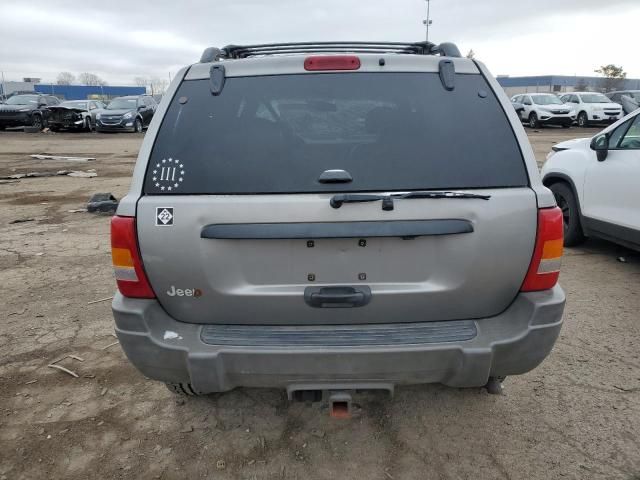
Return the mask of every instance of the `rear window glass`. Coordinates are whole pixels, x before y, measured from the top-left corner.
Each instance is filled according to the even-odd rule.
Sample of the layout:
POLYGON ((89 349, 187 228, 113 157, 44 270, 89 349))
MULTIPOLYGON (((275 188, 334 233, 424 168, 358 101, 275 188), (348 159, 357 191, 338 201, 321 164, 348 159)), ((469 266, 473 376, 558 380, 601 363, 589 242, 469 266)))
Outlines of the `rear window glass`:
POLYGON ((437 73, 339 73, 227 78, 223 91, 216 97, 210 93, 208 80, 190 80, 181 84, 163 120, 153 148, 144 186, 146 194, 229 194, 358 191, 401 191, 425 189, 481 188, 525 186, 528 180, 522 155, 507 117, 481 75, 456 75, 455 91, 445 91, 437 73), (319 183, 318 177, 329 169, 347 170, 354 180, 350 183, 319 183))

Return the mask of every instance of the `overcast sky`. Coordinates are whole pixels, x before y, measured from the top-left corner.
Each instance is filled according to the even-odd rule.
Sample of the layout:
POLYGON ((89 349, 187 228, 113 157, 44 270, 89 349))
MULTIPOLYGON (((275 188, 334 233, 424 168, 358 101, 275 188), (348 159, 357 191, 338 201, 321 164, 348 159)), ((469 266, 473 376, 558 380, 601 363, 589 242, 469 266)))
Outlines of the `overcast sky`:
MULTIPOLYGON (((426 0, 193 0, 154 1, 112 0, 93 1, 61 0, 0 0, 0 67, 7 80, 19 80, 26 75, 53 81, 59 71, 96 73, 112 84, 133 84, 136 76, 168 76, 182 66, 197 61, 205 46, 282 41, 332 40, 373 40, 406 41, 422 40, 426 34, 422 22, 426 15, 426 0)), ((494 74, 525 75, 561 74, 592 75, 595 68, 603 64, 613 63, 624 67, 630 78, 640 78, 640 54, 636 32, 640 24, 640 0, 431 0, 431 41, 454 41, 465 54, 471 48, 494 74)))

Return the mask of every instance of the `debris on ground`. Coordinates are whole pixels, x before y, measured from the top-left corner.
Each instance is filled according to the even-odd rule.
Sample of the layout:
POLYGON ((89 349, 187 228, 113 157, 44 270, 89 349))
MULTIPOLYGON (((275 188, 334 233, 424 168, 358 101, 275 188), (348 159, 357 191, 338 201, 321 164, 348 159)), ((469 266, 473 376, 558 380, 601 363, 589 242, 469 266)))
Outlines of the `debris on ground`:
POLYGON ((33 172, 14 174, 0 177, 0 180, 14 180, 28 178, 37 178, 59 176, 68 176, 73 177, 88 178, 97 177, 97 173, 94 171, 87 171, 63 170, 52 172, 33 172))
POLYGON ((115 213, 119 203, 117 199, 110 193, 95 193, 89 200, 87 207, 87 211, 93 213, 99 212, 110 213, 115 213))
POLYGON ((13 220, 8 223, 10 224, 14 224, 30 222, 35 221, 35 219, 33 218, 21 218, 19 219, 13 220))
POLYGON ((620 256, 618 257, 617 258, 618 262, 625 263, 627 262, 626 257, 620 256))
POLYGON ((118 341, 111 343, 103 347, 102 346, 102 350, 106 350, 111 347, 119 343, 118 341))
POLYGON ((88 302, 87 305, 89 305, 106 301, 111 300, 115 297, 111 296, 109 297, 107 297, 100 299, 88 302))
POLYGON ((80 376, 74 372, 62 366, 55 364, 50 364, 46 367, 57 369, 66 373, 74 377, 74 378, 78 378, 80 376))
POLYGON ((88 178, 97 177, 97 173, 93 172, 73 171, 69 173, 66 176, 83 178, 88 178))
POLYGON ((80 157, 66 156, 62 156, 43 154, 33 154, 29 156, 34 159, 45 160, 65 161, 74 162, 83 162, 94 161, 97 159, 93 157, 80 157))

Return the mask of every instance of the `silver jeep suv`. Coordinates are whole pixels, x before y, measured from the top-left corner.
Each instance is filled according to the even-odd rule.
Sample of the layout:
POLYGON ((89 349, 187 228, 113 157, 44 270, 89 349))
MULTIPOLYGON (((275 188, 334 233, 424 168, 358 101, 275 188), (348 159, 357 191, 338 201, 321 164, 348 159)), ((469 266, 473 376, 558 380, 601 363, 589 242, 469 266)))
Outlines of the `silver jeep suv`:
POLYGON ((498 392, 503 377, 531 371, 550 353, 561 328, 565 296, 558 283, 564 221, 551 192, 542 185, 534 156, 521 124, 507 97, 482 63, 462 57, 454 44, 334 42, 237 46, 206 49, 200 62, 179 71, 154 117, 139 154, 130 189, 112 221, 112 254, 118 288, 113 304, 117 335, 128 358, 146 376, 167 383, 174 392, 195 394, 226 391, 240 386, 284 388, 291 397, 317 398, 318 392, 382 389, 392 391, 395 385, 437 382, 454 387, 482 387, 498 392))

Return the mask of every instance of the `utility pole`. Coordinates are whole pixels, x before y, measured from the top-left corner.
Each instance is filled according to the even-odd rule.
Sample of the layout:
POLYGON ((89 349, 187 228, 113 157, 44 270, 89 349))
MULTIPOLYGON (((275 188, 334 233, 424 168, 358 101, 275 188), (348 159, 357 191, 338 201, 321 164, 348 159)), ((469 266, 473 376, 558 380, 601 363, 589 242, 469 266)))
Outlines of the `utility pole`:
POLYGON ((426 27, 426 40, 428 43, 429 39, 429 29, 433 22, 430 18, 430 1, 432 0, 426 0, 427 6, 427 16, 426 20, 423 20, 423 25, 427 26, 426 27))

